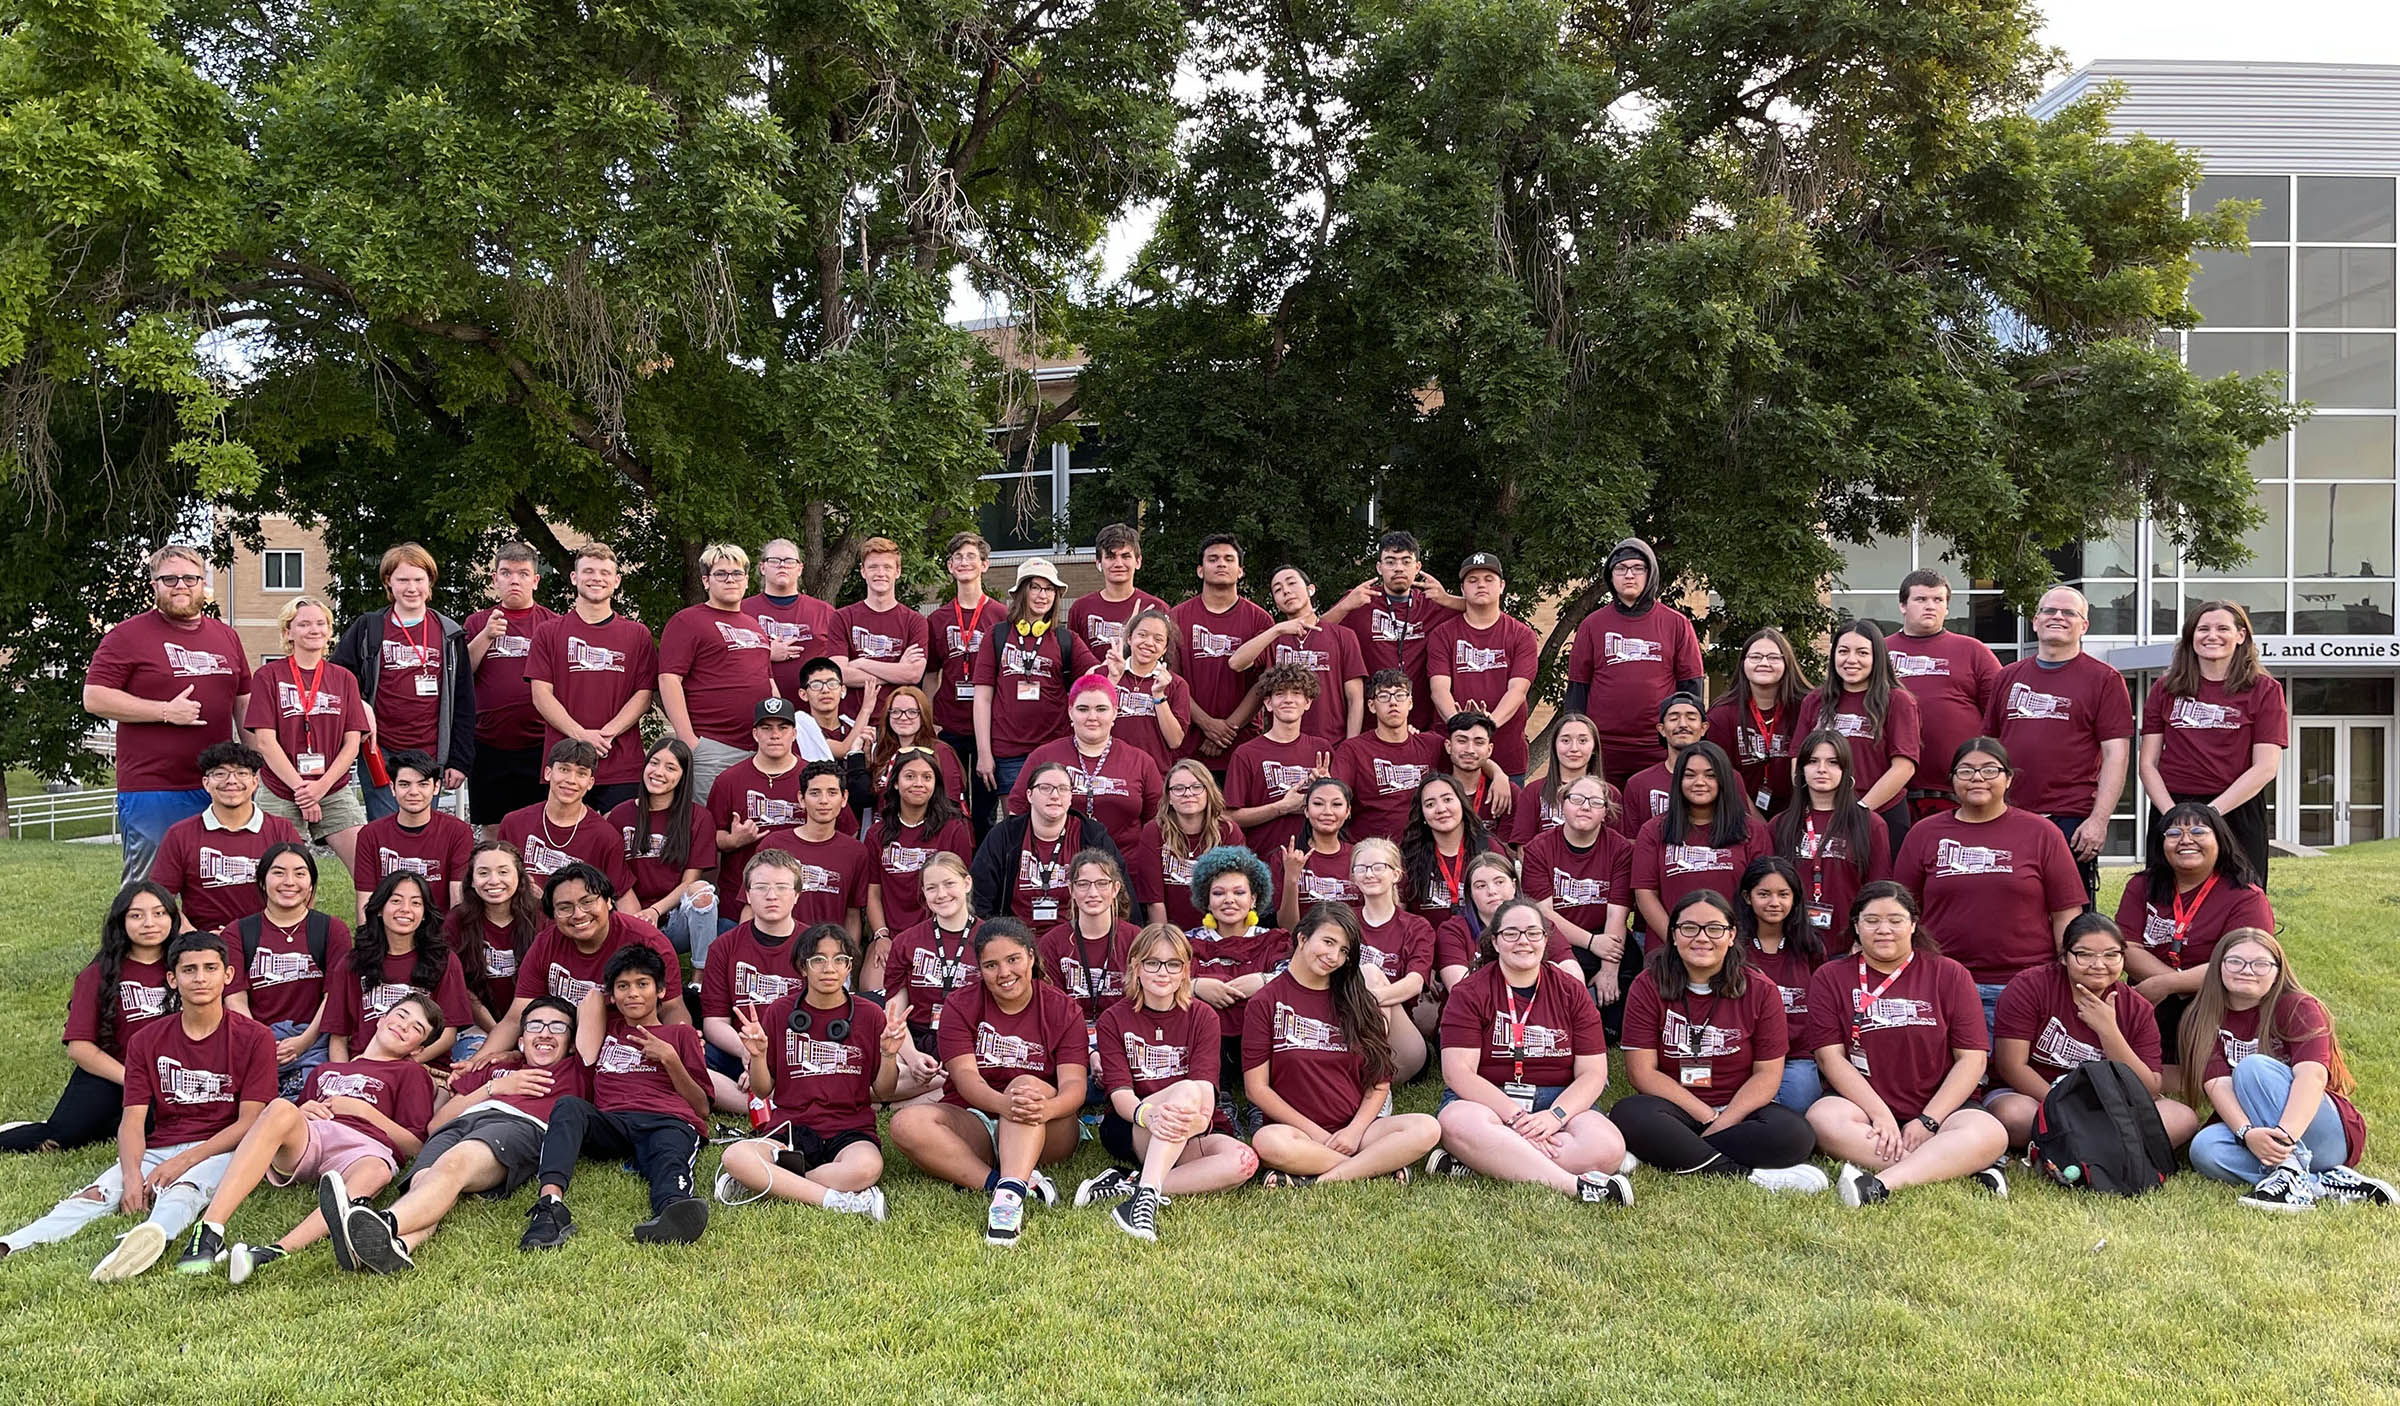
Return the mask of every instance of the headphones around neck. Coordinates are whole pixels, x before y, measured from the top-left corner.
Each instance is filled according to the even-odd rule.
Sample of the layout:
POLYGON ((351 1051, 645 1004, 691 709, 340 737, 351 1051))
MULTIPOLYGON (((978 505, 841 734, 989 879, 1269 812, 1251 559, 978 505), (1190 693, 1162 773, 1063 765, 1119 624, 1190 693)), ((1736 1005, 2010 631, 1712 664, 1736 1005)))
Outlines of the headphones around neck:
MULTIPOLYGON (((825 1037, 828 1041, 839 1042, 846 1041, 852 1030, 856 999, 853 995, 845 1006, 843 1014, 829 1021, 825 1037)), ((813 1011, 804 998, 795 1004, 787 1023, 790 1031, 804 1038, 812 1038, 813 1011)))

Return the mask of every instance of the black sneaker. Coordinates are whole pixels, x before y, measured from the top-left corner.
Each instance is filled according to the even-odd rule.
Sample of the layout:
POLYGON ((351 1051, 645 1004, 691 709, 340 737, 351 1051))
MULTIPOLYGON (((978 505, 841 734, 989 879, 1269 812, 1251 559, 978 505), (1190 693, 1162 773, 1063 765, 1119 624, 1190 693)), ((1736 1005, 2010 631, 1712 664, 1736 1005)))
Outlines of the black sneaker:
POLYGON ((2291 1213, 2309 1212, 2315 1209, 2315 1194, 2308 1185, 2305 1175, 2291 1168, 2279 1166, 2269 1171, 2252 1190, 2238 1199, 2238 1204, 2254 1209, 2291 1213))
POLYGON ((1153 1189, 1137 1186, 1130 1196, 1110 1209, 1110 1218, 1116 1227, 1133 1238, 1154 1243, 1156 1239, 1156 1218, 1159 1202, 1159 1193, 1153 1189))
POLYGON ((2390 1183, 2363 1174, 2348 1166, 2337 1166, 2316 1174, 2317 1194, 2320 1199, 2338 1204, 2390 1205, 2400 1198, 2390 1183))
POLYGON ((344 1271, 354 1271, 358 1267, 348 1239, 346 1225, 351 1204, 343 1177, 339 1171, 328 1171, 320 1176, 317 1185, 318 1208, 327 1230, 328 1237, 337 1266, 344 1271))
POLYGON ((1138 1184, 1137 1179, 1122 1169, 1111 1167, 1095 1177, 1080 1183, 1074 1198, 1074 1205, 1078 1208, 1120 1200, 1133 1194, 1138 1184))
POLYGON ((2004 1200, 2008 1198, 2008 1186, 2005 1174, 2006 1156, 1997 1163, 1972 1174, 1971 1180, 1988 1190, 1996 1197, 2004 1200))
POLYGON ((1841 1200, 1852 1209, 1889 1200, 1890 1192, 1876 1177, 1851 1164, 1844 1163, 1837 1182, 1841 1200))
POLYGON ((700 1197, 686 1196, 666 1203, 652 1219, 636 1224, 632 1235, 637 1243, 666 1244, 688 1244, 697 1242, 702 1236, 709 1218, 708 1203, 700 1197))
POLYGON ((1438 1146, 1429 1153, 1425 1163, 1427 1175, 1469 1179, 1476 1177, 1477 1173, 1454 1155, 1445 1149, 1438 1146))
POLYGON ((561 1248, 576 1231, 571 1214, 566 1204, 560 1198, 545 1195, 537 1198, 528 1211, 528 1227, 520 1242, 520 1251, 529 1251, 561 1248))
POLYGON ((203 1222, 195 1225, 185 1251, 175 1264, 176 1272, 188 1274, 204 1274, 210 1272, 216 1264, 228 1258, 225 1243, 219 1232, 203 1222))
POLYGON ((286 1256, 288 1252, 273 1244, 252 1246, 244 1243, 235 1243, 228 1253, 230 1282, 237 1285, 244 1283, 258 1270, 286 1256))
POLYGON ((390 1274, 413 1268, 413 1259, 400 1237, 395 1217, 389 1212, 355 1204, 344 1222, 357 1269, 376 1274, 390 1274))

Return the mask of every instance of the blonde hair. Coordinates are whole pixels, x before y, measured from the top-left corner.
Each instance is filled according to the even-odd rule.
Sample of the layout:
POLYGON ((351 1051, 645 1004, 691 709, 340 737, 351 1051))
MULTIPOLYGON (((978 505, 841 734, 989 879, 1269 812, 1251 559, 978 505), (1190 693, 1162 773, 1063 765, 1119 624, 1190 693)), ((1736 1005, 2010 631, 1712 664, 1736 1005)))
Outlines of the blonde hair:
POLYGON ((954 873, 969 886, 968 901, 968 914, 972 919, 972 873, 967 861, 949 850, 939 850, 926 859, 919 872, 920 891, 924 876, 938 869, 954 873))
POLYGON ((333 619, 333 613, 325 602, 316 597, 304 594, 293 597, 286 602, 278 613, 277 621, 280 632, 288 639, 295 616, 301 609, 313 606, 326 614, 329 624, 333 619))
POLYGON ((750 566, 750 558, 742 547, 729 543, 712 543, 703 547, 698 560, 704 571, 722 564, 729 564, 739 567, 747 574, 750 566))
POLYGON ((1397 876, 1403 865, 1403 859, 1399 846, 1388 838, 1376 836, 1358 841, 1353 848, 1351 862, 1353 873, 1361 862, 1368 858, 1370 851, 1381 854, 1388 860, 1397 876))
POLYGON ((592 541, 577 547, 573 553, 573 560, 578 563, 586 559, 601 561, 614 565, 619 561, 617 554, 610 544, 599 541, 592 541))
POLYGON ((405 566, 414 566, 425 572, 429 585, 438 582, 438 564, 430 552, 420 544, 412 541, 399 544, 387 550, 379 562, 379 580, 387 586, 397 570, 405 566))
POLYGON ((1183 964, 1183 971, 1174 998, 1175 1009, 1187 1009, 1192 999, 1192 953, 1189 939, 1183 931, 1171 924, 1155 923, 1143 927, 1129 945, 1126 959, 1129 993, 1138 1006, 1143 996, 1138 984, 1140 964, 1159 948, 1164 947, 1183 964))

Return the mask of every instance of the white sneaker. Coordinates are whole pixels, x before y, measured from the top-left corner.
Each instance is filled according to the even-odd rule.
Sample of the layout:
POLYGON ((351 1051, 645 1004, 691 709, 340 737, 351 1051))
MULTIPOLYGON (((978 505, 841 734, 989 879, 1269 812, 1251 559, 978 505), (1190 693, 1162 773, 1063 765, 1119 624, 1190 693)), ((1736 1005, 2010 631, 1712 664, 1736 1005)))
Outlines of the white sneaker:
POLYGON ((1030 1174, 1027 1180, 1029 1195, 1039 1199, 1042 1205, 1048 1208, 1053 1208, 1058 1204, 1059 1194, 1056 1185, 1043 1172, 1036 1170, 1030 1174))
POLYGON ((1618 1175, 1628 1176, 1644 1164, 1630 1151, 1627 1151, 1618 1169, 1618 1175))
POLYGON ((120 1282, 148 1270, 161 1258, 168 1245, 169 1238, 164 1230, 154 1223, 145 1221, 124 1235, 113 1250, 95 1267, 90 1276, 93 1282, 107 1283, 120 1282))
POLYGON ((1750 1182, 1771 1192, 1797 1194, 1822 1194, 1830 1188, 1830 1181, 1824 1172, 1813 1165, 1801 1164, 1792 1167, 1753 1169, 1748 1178, 1750 1182))
POLYGON ((728 1172, 721 1170, 715 1176, 712 1188, 712 1194, 715 1200, 722 1204, 730 1206, 741 1204, 736 1198, 749 1189, 744 1187, 728 1172))

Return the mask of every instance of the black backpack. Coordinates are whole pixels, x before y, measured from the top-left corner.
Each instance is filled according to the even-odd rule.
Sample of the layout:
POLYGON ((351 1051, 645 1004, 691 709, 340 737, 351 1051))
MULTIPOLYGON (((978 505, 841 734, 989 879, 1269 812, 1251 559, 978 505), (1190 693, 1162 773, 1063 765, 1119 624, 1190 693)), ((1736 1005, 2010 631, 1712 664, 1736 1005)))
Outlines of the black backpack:
POLYGON ((2085 1061, 2059 1080, 2044 1099, 2026 1150, 2027 1159, 2041 1174, 2062 1185, 2128 1197, 2156 1190, 2176 1169, 2175 1153, 2148 1090, 2129 1068, 2111 1060, 2085 1061))
MULTIPOLYGON (((305 938, 312 960, 320 973, 327 973, 326 958, 331 920, 324 912, 311 910, 304 921, 305 938)), ((263 931, 263 914, 251 914, 238 919, 233 926, 233 932, 240 946, 243 972, 248 973, 255 961, 255 956, 263 931)))

